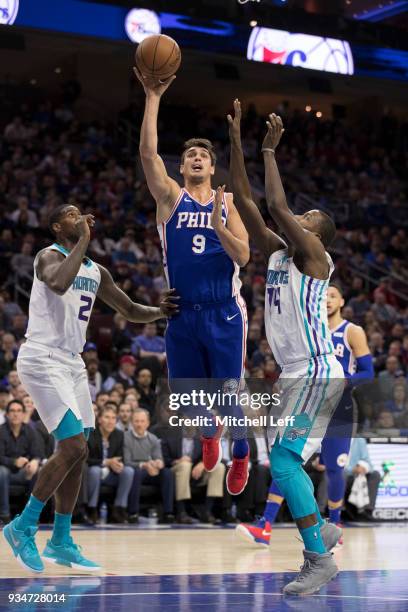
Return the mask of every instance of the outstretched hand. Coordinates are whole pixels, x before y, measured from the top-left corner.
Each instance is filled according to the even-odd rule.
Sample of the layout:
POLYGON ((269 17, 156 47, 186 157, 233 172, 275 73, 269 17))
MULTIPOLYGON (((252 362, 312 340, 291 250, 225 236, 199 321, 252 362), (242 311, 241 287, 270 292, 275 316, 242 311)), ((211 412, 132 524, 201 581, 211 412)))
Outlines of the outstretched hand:
POLYGON ((240 127, 242 114, 241 105, 240 101, 237 99, 235 99, 233 104, 234 108, 234 118, 229 113, 227 116, 229 126, 229 130, 230 140, 238 139, 239 140, 241 136, 241 131, 240 127))
POLYGON ((216 231, 222 227, 223 227, 222 212, 222 208, 223 198, 225 190, 225 185, 218 187, 215 194, 212 214, 211 215, 211 225, 214 229, 216 231))
POLYGON ((274 152, 280 141, 284 131, 283 124, 281 117, 273 113, 269 115, 269 121, 266 122, 267 128, 267 133, 264 139, 262 146, 262 152, 266 149, 272 149, 274 152))
POLYGON ((133 67, 133 70, 136 77, 142 85, 145 92, 146 96, 150 95, 155 96, 160 98, 176 78, 176 76, 174 75, 163 81, 156 79, 152 77, 143 75, 137 67, 133 67))
POLYGON ((160 302, 160 306, 159 306, 162 316, 169 318, 174 314, 178 314, 179 310, 179 306, 177 302, 180 299, 179 296, 175 295, 175 289, 169 289, 164 292, 163 297, 160 302))

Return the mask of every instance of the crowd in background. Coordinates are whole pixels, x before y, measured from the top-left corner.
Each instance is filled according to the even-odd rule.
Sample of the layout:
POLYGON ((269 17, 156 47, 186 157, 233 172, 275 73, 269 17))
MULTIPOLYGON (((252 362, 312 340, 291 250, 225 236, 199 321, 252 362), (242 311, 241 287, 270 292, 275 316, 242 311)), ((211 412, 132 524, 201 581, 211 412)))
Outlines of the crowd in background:
MULTIPOLYGON (((109 268, 120 287, 141 304, 156 304, 166 286, 155 219, 155 206, 129 148, 121 139, 114 125, 97 122, 83 123, 76 117, 73 104, 43 102, 31 107, 25 103, 3 123, 0 151, 0 420, 6 420, 5 409, 12 397, 24 403, 23 422, 41 431, 43 448, 39 466, 53 446, 37 421, 35 407, 18 380, 14 364, 25 332, 34 255, 51 241, 47 226, 50 213, 59 203, 72 203, 97 217, 89 252, 90 256, 109 268)), ((344 316, 365 328, 374 361, 377 381, 365 392, 358 391, 359 429, 397 432, 408 429, 408 273, 406 245, 408 226, 406 183, 408 129, 389 112, 377 123, 365 117, 356 127, 344 120, 325 120, 305 111, 292 111, 284 105, 275 110, 282 115, 286 129, 277 157, 290 205, 297 210, 311 204, 334 211, 339 230, 332 251, 336 266, 335 278, 343 285, 345 302, 344 316)), ((157 394, 157 382, 166 377, 166 359, 163 335, 165 322, 143 326, 131 325, 97 301, 84 354, 92 397, 98 410, 109 404, 113 428, 130 437, 135 427, 125 425, 142 414, 161 439, 168 419, 167 406, 157 394)), ((241 271, 242 289, 249 315, 246 376, 275 382, 280 372, 266 341, 263 324, 265 260, 252 244, 250 263, 241 271)), ((228 166, 228 132, 224 117, 210 117, 194 109, 163 107, 159 127, 161 152, 165 155, 179 153, 185 138, 198 135, 214 140, 220 165, 228 166)), ((159 477, 162 497, 172 501, 163 514, 185 517, 184 505, 174 506, 174 490, 182 470, 174 463, 183 457, 183 443, 178 440, 177 449, 161 449, 162 455, 148 460, 162 462, 141 470, 134 463, 127 485, 134 502, 130 514, 138 516, 137 492, 151 479, 159 477)), ((243 122, 244 148, 249 176, 255 192, 263 192, 263 179, 260 149, 266 119, 258 115, 254 107, 247 108, 243 122)), ((258 510, 265 500, 269 474, 267 462, 260 447, 252 448, 253 482, 238 510, 241 516, 258 510)), ((188 476, 211 492, 204 517, 212 520, 214 499, 226 499, 222 473, 215 484, 200 469, 200 452, 189 444, 184 477, 188 476)), ((123 112, 121 120, 141 126, 140 108, 123 112)), ((86 493, 94 495, 97 479, 93 473, 86 493)), ((221 513, 231 514, 232 501, 222 501, 221 513)), ((259 203, 264 219, 272 228, 262 196, 259 203)), ((228 443, 224 453, 224 465, 229 465, 228 443)), ((114 518, 119 521, 123 515, 119 509, 114 518)), ((123 496, 117 507, 123 508, 123 496)))

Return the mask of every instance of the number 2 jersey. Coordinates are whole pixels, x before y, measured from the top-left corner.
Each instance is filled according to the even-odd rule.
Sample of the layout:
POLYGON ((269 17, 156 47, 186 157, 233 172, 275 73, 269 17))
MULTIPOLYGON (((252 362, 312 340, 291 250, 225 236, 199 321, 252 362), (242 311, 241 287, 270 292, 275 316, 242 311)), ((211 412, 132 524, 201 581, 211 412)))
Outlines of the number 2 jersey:
POLYGON ((86 332, 99 285, 101 276, 99 268, 92 260, 85 257, 73 282, 65 294, 61 296, 50 290, 47 285, 37 277, 37 267, 39 256, 47 250, 58 251, 66 257, 70 252, 56 243, 38 253, 34 261, 34 276, 29 305, 29 319, 26 337, 28 341, 36 342, 51 348, 58 348, 76 354, 82 352, 86 339, 86 332))
MULTIPOLYGON (((213 210, 214 190, 209 201, 204 204, 197 202, 186 190, 182 189, 167 221, 157 226, 162 246, 164 271, 170 288, 175 288, 182 301, 195 304, 225 302, 238 295, 241 284, 239 277, 239 267, 227 254, 211 224, 211 215, 213 210)), ((222 210, 223 221, 226 225, 228 215, 228 205, 224 195, 222 210)))
POLYGON ((268 341, 277 362, 283 368, 290 365, 303 362, 309 362, 311 375, 320 377, 325 369, 325 362, 328 356, 334 356, 334 348, 327 320, 327 290, 334 267, 330 256, 326 253, 329 266, 329 276, 327 280, 316 279, 301 273, 293 262, 293 258, 288 256, 288 249, 282 249, 272 254, 269 260, 266 283, 265 306, 265 328, 268 341))

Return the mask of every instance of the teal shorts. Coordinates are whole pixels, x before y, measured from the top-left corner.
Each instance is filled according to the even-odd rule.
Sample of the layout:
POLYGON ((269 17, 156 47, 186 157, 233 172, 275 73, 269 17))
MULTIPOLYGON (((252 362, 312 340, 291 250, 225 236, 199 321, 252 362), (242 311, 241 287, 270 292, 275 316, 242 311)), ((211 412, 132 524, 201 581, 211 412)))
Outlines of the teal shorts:
POLYGON ((78 419, 75 415, 72 410, 68 410, 65 414, 63 418, 60 422, 58 426, 52 433, 56 440, 59 441, 84 433, 86 439, 88 440, 90 432, 93 429, 89 427, 84 428, 82 419, 78 419))

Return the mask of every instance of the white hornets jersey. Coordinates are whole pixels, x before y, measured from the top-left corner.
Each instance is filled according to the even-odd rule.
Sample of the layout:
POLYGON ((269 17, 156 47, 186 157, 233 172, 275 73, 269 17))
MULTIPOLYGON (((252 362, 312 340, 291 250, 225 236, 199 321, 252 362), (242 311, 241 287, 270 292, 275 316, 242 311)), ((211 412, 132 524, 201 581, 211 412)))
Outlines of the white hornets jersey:
MULTIPOLYGON (((85 258, 72 284, 65 294, 61 296, 50 290, 45 283, 38 279, 36 271, 39 256, 42 251, 36 255, 34 263, 34 277, 29 306, 29 320, 26 336, 27 340, 39 343, 51 348, 59 348, 76 354, 82 352, 86 339, 86 332, 101 278, 99 267, 89 259, 85 258)), ((57 250, 66 256, 70 253, 63 247, 56 243, 44 250, 57 250)))
POLYGON ((276 360, 282 368, 291 364, 314 360, 316 364, 326 356, 334 354, 334 347, 332 342, 327 320, 327 292, 329 281, 334 267, 330 256, 326 253, 329 266, 329 278, 325 280, 316 279, 301 273, 293 262, 293 258, 288 256, 288 249, 283 249, 272 254, 269 260, 266 284, 265 307, 265 328, 268 341, 276 360))

